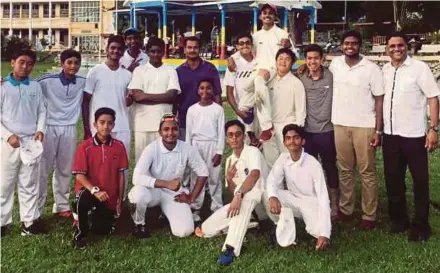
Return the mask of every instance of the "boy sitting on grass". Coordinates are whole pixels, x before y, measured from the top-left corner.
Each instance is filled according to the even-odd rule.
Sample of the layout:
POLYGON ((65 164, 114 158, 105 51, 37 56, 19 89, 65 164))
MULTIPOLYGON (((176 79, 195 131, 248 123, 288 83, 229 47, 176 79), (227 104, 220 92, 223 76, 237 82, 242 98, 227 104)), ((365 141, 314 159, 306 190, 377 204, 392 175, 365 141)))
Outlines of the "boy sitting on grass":
POLYGON ((95 112, 95 119, 94 126, 97 131, 94 137, 84 140, 80 145, 77 150, 72 172, 75 176, 76 186, 75 185, 76 199, 73 206, 73 212, 75 229, 73 241, 75 248, 83 248, 87 245, 85 239, 90 229, 93 234, 109 235, 114 232, 115 226, 115 219, 120 216, 124 190, 124 171, 128 169, 128 160, 124 145, 121 141, 111 138, 111 132, 115 125, 115 112, 113 109, 102 107, 95 112))

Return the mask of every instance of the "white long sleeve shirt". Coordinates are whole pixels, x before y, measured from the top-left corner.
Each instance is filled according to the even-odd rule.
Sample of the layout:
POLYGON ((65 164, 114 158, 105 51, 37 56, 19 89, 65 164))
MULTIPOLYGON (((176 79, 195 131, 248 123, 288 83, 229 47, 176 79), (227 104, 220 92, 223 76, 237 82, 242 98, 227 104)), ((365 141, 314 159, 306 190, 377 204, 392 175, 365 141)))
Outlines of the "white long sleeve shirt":
POLYGON ((217 142, 217 154, 222 155, 224 150, 225 136, 224 128, 225 124, 225 118, 224 111, 222 107, 216 103, 212 103, 211 105, 203 106, 198 103, 196 103, 189 108, 187 113, 186 120, 186 142, 192 145, 192 141, 210 141, 217 142))
POLYGON ((6 141, 13 135, 21 137, 33 135, 38 131, 45 133, 46 121, 46 102, 39 83, 28 78, 21 82, 17 81, 10 75, 5 78, 0 90, 1 134, 2 139, 6 141))
POLYGON ((177 178, 183 178, 185 169, 188 167, 200 177, 208 177, 208 168, 196 149, 184 142, 178 140, 175 148, 171 151, 165 148, 160 137, 144 149, 135 167, 133 175, 133 184, 147 187, 148 188, 154 188, 156 179, 165 180, 171 180, 177 178))
POLYGON ((320 236, 330 238, 331 230, 331 221, 329 199, 324 174, 320 163, 312 156, 303 151, 299 160, 295 162, 291 158, 290 154, 287 152, 281 154, 275 163, 267 179, 267 188, 268 198, 274 197, 278 197, 278 191, 283 189, 283 181, 285 178, 287 185, 287 190, 296 198, 305 202, 297 204, 299 206, 312 202, 318 202, 319 211, 315 212, 319 214, 320 236))

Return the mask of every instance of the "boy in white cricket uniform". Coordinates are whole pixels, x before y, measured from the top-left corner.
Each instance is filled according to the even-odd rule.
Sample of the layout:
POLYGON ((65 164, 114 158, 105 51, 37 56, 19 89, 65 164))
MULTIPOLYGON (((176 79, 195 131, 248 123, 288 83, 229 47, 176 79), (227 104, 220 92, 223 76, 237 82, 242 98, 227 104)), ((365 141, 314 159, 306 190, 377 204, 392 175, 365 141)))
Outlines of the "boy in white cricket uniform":
MULTIPOLYGON (((94 118, 94 114, 99 108, 106 107, 115 110, 116 114, 116 120, 114 128, 112 131, 112 137, 117 139, 123 142, 127 153, 128 158, 130 158, 130 150, 131 136, 129 124, 129 109, 126 105, 127 88, 131 80, 132 73, 120 66, 119 61, 122 55, 124 44, 124 40, 121 36, 115 35, 111 35, 108 40, 107 49, 107 60, 102 64, 97 65, 90 70, 87 76, 82 107, 82 113, 84 129, 84 140, 95 134, 96 130, 93 125, 94 118)), ((127 190, 128 182, 127 172, 125 176, 126 186, 125 191, 127 190)))
MULTIPOLYGON (((257 64, 256 69, 252 75, 245 89, 245 93, 240 101, 239 108, 242 111, 248 111, 257 105, 257 116, 262 131, 260 137, 260 141, 264 142, 270 139, 274 133, 271 114, 272 111, 267 84, 269 80, 274 78, 276 74, 275 59, 277 51, 281 48, 292 48, 292 43, 287 32, 275 25, 275 21, 277 13, 277 7, 271 4, 264 4, 260 10, 260 19, 263 25, 262 29, 253 35, 254 50, 257 64)), ((231 65, 228 66, 230 70, 235 70, 235 63, 241 54, 237 53, 230 58, 231 65)))
MULTIPOLYGON (((272 169, 267 179, 267 193, 269 200, 270 216, 278 225, 281 218, 285 219, 290 217, 292 220, 283 232, 276 231, 276 240, 284 247, 295 243, 295 236, 286 235, 291 233, 295 234, 295 222, 292 215, 303 219, 306 225, 306 232, 318 239, 316 245, 316 249, 323 249, 328 247, 331 231, 331 227, 330 204, 324 174, 320 163, 312 156, 303 151, 303 146, 305 142, 304 137, 305 134, 303 128, 293 124, 290 124, 285 126, 282 132, 284 139, 284 143, 289 152, 281 154, 272 169), (284 189, 283 184, 284 179, 287 185, 287 190, 284 189), (286 241, 285 235, 289 237, 286 241), (284 232, 287 230, 292 230, 289 232, 284 232), (277 216, 280 215, 279 220, 277 216)), ((276 229, 282 228, 280 224, 276 229)))
POLYGON ((81 65, 81 56, 79 52, 71 49, 67 49, 60 54, 62 70, 60 73, 53 73, 44 75, 37 80, 40 84, 47 103, 47 109, 46 132, 43 144, 44 147, 43 154, 39 167, 39 198, 38 203, 40 214, 43 214, 47 195, 47 188, 49 172, 54 169, 53 177, 52 181, 53 185, 54 203, 52 212, 57 214, 61 217, 70 217, 71 213, 69 204, 69 200, 71 179, 71 169, 73 164, 76 148, 76 125, 80 114, 84 88, 86 79, 83 77, 76 75, 81 65))
MULTIPOLYGON (((200 155, 208 167, 209 173, 208 182, 208 186, 212 201, 211 206, 211 211, 214 212, 223 206, 222 195, 222 188, 220 179, 221 161, 224 148, 224 131, 225 117, 223 107, 213 101, 214 97, 213 92, 213 82, 209 79, 202 79, 199 83, 198 95, 200 96, 200 102, 193 105, 188 109, 186 120, 186 142, 197 149, 200 155)), ((201 208, 204 200, 205 191, 203 190, 192 206, 194 220, 197 224, 201 221, 199 214, 201 208)), ((191 190, 195 187, 195 180, 198 175, 193 173, 191 179, 191 190)))
POLYGON ((146 47, 148 53, 150 58, 148 63, 135 69, 133 75, 129 88, 131 92, 131 98, 135 101, 132 106, 133 122, 133 128, 135 140, 135 157, 136 163, 146 146, 155 141, 159 136, 157 129, 163 115, 172 112, 173 104, 177 95, 181 93, 176 70, 163 64, 162 60, 165 50, 165 44, 163 40, 156 37, 151 37, 146 47))
POLYGON ((140 32, 135 28, 128 28, 124 33, 125 44, 127 48, 124 53, 120 61, 121 67, 122 67, 132 72, 139 66, 148 63, 149 59, 149 56, 141 50, 142 44, 140 32))
POLYGON ((235 72, 232 72, 227 68, 224 79, 224 83, 227 89, 227 98, 231 107, 237 115, 237 119, 244 123, 246 132, 249 138, 250 145, 256 146, 260 145, 255 134, 258 129, 258 125, 257 120, 253 114, 249 114, 239 109, 239 104, 241 99, 244 95, 244 89, 252 73, 255 69, 257 63, 251 51, 253 44, 252 36, 248 34, 242 34, 237 37, 236 47, 240 54, 240 56, 235 63, 236 67, 235 72))
POLYGON ((44 231, 37 221, 40 216, 38 208, 38 158, 41 154, 46 122, 46 104, 39 82, 30 80, 29 76, 36 61, 36 53, 31 50, 21 50, 13 53, 11 64, 14 71, 5 78, 0 90, 1 136, 1 180, 0 203, 1 209, 1 236, 6 236, 6 226, 12 223, 12 215, 14 200, 14 192, 17 184, 18 192, 20 211, 21 235, 28 235, 44 233, 44 231), (30 162, 23 161, 24 152, 31 146, 35 147, 34 152, 40 150, 30 162))
POLYGON ((133 182, 134 186, 131 190, 128 196, 131 206, 131 211, 135 226, 133 233, 134 236, 141 239, 148 237, 145 222, 145 215, 148 207, 160 206, 161 210, 167 218, 170 224, 172 234, 178 237, 185 237, 191 235, 194 231, 194 224, 190 206, 196 199, 202 190, 205 184, 209 173, 206 165, 195 148, 184 142, 178 140, 179 126, 175 115, 165 115, 162 119, 159 126, 159 132, 161 137, 146 147, 136 165, 133 175, 133 182), (186 168, 189 168, 198 175, 196 185, 192 191, 187 190, 188 185, 182 185, 182 178, 186 168))
POLYGON ((218 263, 224 265, 228 265, 232 262, 234 258, 239 256, 245 234, 248 227, 251 216, 257 204, 259 204, 264 190, 264 178, 268 171, 263 156, 257 148, 250 146, 244 144, 244 135, 245 127, 239 120, 232 120, 227 122, 225 127, 228 145, 233 149, 232 155, 226 160, 225 179, 229 190, 234 196, 230 204, 223 207, 217 211, 202 224, 201 228, 196 228, 196 235, 200 237, 209 238, 218 235, 227 230, 227 237, 222 249, 224 253, 218 258, 218 263))

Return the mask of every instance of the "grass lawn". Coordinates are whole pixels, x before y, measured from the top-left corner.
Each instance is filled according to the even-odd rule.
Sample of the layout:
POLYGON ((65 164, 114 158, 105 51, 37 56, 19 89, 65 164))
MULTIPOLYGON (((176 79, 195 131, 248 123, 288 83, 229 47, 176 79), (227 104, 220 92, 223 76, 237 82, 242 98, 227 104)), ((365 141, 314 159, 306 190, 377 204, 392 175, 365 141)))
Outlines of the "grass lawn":
MULTIPOLYGON (((431 208, 430 219, 433 230, 433 237, 427 243, 408 243, 405 235, 390 235, 387 214, 387 204, 383 178, 382 158, 379 150, 378 155, 378 172, 380 179, 380 192, 378 214, 378 228, 371 232, 363 232, 358 227, 361 215, 360 206, 360 187, 358 182, 357 189, 358 195, 355 214, 357 220, 344 224, 336 224, 333 228, 331 249, 324 252, 314 252, 314 246, 306 237, 304 232, 299 232, 299 244, 295 247, 268 249, 267 244, 267 237, 251 231, 247 234, 241 256, 229 267, 219 267, 216 262, 224 237, 212 239, 201 239, 194 237, 179 239, 172 236, 168 227, 162 223, 155 223, 156 215, 154 211, 150 215, 148 224, 153 226, 152 237, 142 241, 137 240, 130 236, 126 225, 111 237, 89 236, 89 248, 82 250, 74 250, 71 243, 72 235, 71 220, 59 220, 51 214, 52 194, 49 194, 46 212, 43 217, 49 224, 51 231, 50 235, 30 237, 20 237, 17 201, 15 205, 13 225, 7 236, 1 240, 1 272, 222 272, 431 272, 440 273, 440 213, 431 208)), ((431 198, 436 201, 440 201, 440 151, 435 151, 430 157, 431 198)), ((412 181, 408 173, 407 181, 409 209, 413 211, 412 181)), ((226 107, 227 119, 234 118, 231 109, 226 107)), ((82 130, 78 125, 78 142, 82 134, 82 130)), ((2 62, 2 76, 6 75, 4 64, 2 62)), ((37 65, 37 70, 51 65, 37 65)), ((131 165, 130 174, 135 166, 131 165)), ((127 214, 123 219, 129 219, 127 214)))

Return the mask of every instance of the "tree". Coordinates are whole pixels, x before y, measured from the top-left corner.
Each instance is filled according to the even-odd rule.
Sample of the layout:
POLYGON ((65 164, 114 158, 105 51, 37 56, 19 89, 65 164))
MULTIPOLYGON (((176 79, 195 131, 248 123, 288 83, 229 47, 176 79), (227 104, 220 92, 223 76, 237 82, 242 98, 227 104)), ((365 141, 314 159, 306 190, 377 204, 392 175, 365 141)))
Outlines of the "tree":
POLYGON ((1 45, 2 47, 1 51, 2 55, 2 59, 6 61, 10 61, 13 53, 14 52, 18 50, 31 49, 31 44, 29 40, 28 39, 20 38, 17 36, 5 37, 2 33, 2 38, 1 36, 2 41, 1 45))

